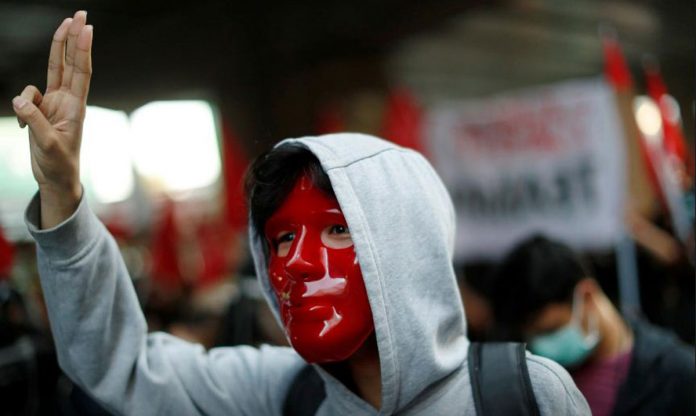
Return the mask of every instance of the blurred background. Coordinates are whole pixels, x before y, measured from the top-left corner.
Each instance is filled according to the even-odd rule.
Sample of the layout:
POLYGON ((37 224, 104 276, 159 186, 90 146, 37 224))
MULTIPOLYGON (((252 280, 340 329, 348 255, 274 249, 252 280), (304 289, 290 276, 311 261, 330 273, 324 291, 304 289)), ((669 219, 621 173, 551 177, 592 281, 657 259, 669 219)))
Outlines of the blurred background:
POLYGON ((0 414, 75 414, 70 385, 56 365, 35 264, 34 248, 23 221, 23 211, 37 189, 30 170, 26 131, 18 129, 9 101, 29 83, 43 89, 51 37, 60 22, 80 9, 88 10, 88 23, 94 25, 93 74, 83 144, 82 178, 90 203, 118 241, 152 330, 164 330, 209 346, 285 342, 256 287, 246 243, 246 214, 241 186, 249 161, 283 138, 341 131, 368 132, 421 151, 430 159, 452 193, 458 215, 456 268, 460 276, 471 338, 482 337, 489 317, 484 300, 489 272, 511 247, 529 234, 541 232, 560 239, 585 254, 604 290, 625 313, 639 313, 694 344, 693 197, 694 78, 693 3, 675 0, 604 1, 588 0, 279 2, 80 0, 1 0, 0 9, 0 135, 0 379, 0 388, 19 398, 15 408, 0 409, 0 414))

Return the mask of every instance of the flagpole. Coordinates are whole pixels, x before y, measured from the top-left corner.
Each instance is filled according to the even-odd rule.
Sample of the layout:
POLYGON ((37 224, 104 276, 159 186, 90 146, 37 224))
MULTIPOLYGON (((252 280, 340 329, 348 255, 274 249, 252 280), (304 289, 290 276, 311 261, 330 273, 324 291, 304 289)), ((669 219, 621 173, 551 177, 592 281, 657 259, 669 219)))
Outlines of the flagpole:
POLYGON ((616 246, 616 259, 619 290, 620 307, 624 316, 631 317, 637 317, 641 313, 640 302, 636 249, 634 241, 625 230, 616 246))

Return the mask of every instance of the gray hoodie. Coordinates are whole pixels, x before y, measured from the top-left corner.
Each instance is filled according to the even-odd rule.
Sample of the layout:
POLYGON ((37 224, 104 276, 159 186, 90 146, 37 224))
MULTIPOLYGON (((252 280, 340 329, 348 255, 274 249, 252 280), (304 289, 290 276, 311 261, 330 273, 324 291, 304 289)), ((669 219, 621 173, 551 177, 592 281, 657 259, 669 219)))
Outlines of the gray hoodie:
MULTIPOLYGON (((283 141, 300 143, 316 155, 327 173, 348 224, 360 264, 373 315, 382 373, 382 408, 377 411, 317 365, 326 386, 327 397, 319 409, 318 415, 363 415, 380 414, 475 415, 466 359, 468 344, 464 314, 451 263, 454 240, 454 211, 448 194, 434 170, 420 154, 367 135, 339 134, 283 141)), ((281 347, 225 347, 206 351, 201 347, 162 333, 149 334, 133 288, 115 242, 83 201, 71 217, 53 229, 39 230, 39 200, 36 196, 27 209, 26 222, 37 243, 39 269, 61 367, 75 382, 115 413, 131 415, 280 415, 287 390, 294 376, 306 364, 292 349, 281 347)), ((565 370, 549 360, 528 354, 528 369, 542 415, 590 415, 588 405, 565 370)), ((266 261, 258 234, 250 228, 250 242, 260 284, 277 318, 277 304, 267 280, 266 261)))

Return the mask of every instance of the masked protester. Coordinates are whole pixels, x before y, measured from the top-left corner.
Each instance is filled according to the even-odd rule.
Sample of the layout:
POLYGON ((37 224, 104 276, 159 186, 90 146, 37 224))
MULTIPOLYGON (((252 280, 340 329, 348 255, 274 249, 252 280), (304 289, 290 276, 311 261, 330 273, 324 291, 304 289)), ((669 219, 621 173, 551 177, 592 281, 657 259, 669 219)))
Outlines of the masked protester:
MULTIPOLYGON (((597 315, 595 311, 583 310, 584 299, 578 287, 573 296, 570 320, 559 328, 551 330, 535 328, 537 335, 530 336, 528 348, 536 354, 549 358, 568 368, 576 367, 583 363, 595 350, 598 345, 600 338, 597 315)), ((630 345, 631 335, 624 326, 621 336, 625 339, 626 348, 630 345)), ((547 316, 551 315, 556 316, 556 311, 546 311, 547 316)), ((586 285, 592 285, 592 283, 582 283, 586 285)), ((594 292, 590 296, 595 296, 594 292)))
POLYGON ((693 415, 696 383, 694 349, 680 342, 674 335, 638 319, 626 319, 620 314, 595 281, 575 253, 569 247, 537 235, 521 243, 502 261, 496 272, 488 295, 495 319, 498 333, 507 334, 504 338, 528 341, 528 350, 556 361, 568 369, 575 382, 588 401, 594 415, 693 415))
POLYGON ((346 360, 356 352, 373 332, 374 328, 372 316, 362 276, 347 223, 335 198, 315 185, 309 175, 302 175, 296 182, 289 195, 265 225, 264 238, 270 247, 269 278, 272 289, 277 301, 281 319, 291 344, 299 354, 312 363, 332 362, 346 360))
MULTIPOLYGON (((136 295, 116 244, 85 202, 75 167, 79 161, 79 142, 88 84, 91 27, 85 26, 85 15, 80 12, 60 26, 54 38, 51 60, 66 65, 49 65, 49 92, 42 97, 31 87, 12 102, 21 121, 29 125, 39 192, 27 209, 26 220, 37 245, 39 268, 61 366, 78 385, 117 415, 280 415, 293 380, 311 364, 324 384, 317 415, 446 415, 475 414, 468 369, 465 321, 451 262, 454 237, 454 213, 450 198, 435 172, 421 155, 367 135, 343 134, 286 140, 252 164, 247 184, 250 212, 250 241, 258 279, 268 301, 293 348, 272 346, 205 349, 163 333, 149 334, 136 295)), ((549 360, 531 355, 526 359, 533 390, 542 415, 589 415, 587 404, 564 369, 549 360)))

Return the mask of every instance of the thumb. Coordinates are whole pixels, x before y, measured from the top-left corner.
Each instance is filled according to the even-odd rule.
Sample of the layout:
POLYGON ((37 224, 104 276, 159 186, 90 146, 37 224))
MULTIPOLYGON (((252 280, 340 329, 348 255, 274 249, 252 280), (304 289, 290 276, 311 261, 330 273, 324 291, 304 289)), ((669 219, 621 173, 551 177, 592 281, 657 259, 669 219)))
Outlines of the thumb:
POLYGON ((52 127, 50 123, 36 105, 21 96, 17 96, 12 100, 13 108, 19 120, 29 126, 38 141, 46 140, 51 135, 52 127))

